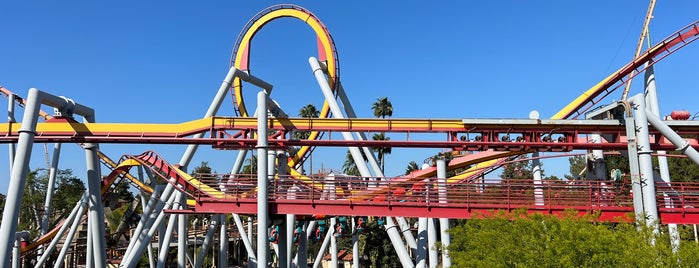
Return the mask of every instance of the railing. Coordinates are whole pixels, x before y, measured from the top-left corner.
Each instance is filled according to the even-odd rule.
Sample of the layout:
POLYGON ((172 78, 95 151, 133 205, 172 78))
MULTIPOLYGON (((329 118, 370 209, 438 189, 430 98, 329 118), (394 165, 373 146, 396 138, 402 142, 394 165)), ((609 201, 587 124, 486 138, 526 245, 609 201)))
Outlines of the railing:
MULTIPOLYGON (((317 207, 326 206, 325 214, 346 215, 342 213, 374 214, 390 211, 401 214, 398 210, 408 208, 410 215, 448 209, 452 214, 456 211, 474 211, 526 209, 532 211, 556 213, 570 209, 585 212, 599 211, 611 213, 609 218, 633 212, 633 195, 630 182, 544 180, 537 183, 532 180, 489 180, 455 184, 446 184, 435 178, 431 178, 414 181, 392 181, 385 178, 366 178, 334 175, 336 176, 309 176, 312 182, 298 180, 289 176, 278 177, 269 181, 268 197, 271 205, 297 206, 301 212, 317 211, 317 207), (361 207, 371 212, 358 211, 356 207, 361 207)), ((231 203, 253 205, 257 197, 257 179, 255 174, 223 175, 207 175, 197 175, 200 183, 216 189, 222 189, 222 198, 213 198, 194 192, 200 206, 231 203)), ((684 217, 688 213, 699 215, 699 183, 681 182, 656 184, 659 213, 670 213, 678 217, 684 217)), ((454 217, 467 217, 461 214, 454 217)))

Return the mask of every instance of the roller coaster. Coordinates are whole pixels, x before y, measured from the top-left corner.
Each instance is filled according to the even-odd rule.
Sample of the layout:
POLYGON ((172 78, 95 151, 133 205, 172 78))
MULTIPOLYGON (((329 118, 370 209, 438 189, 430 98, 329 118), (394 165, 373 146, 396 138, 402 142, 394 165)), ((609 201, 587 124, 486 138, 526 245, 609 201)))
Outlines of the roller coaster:
MULTIPOLYGON (((229 71, 203 118, 175 124, 149 123, 103 123, 94 121, 94 110, 72 100, 31 88, 24 100, 2 86, 0 91, 10 99, 11 107, 18 105, 26 109, 21 123, 11 120, 0 129, 0 142, 17 146, 11 169, 11 178, 0 231, 0 252, 4 268, 17 263, 23 258, 35 258, 37 268, 51 257, 63 260, 82 222, 88 224, 84 264, 103 268, 107 263, 102 198, 118 181, 125 180, 150 195, 127 247, 120 254, 119 267, 136 267, 141 256, 148 252, 151 266, 162 267, 166 262, 201 267, 206 253, 212 245, 216 229, 220 228, 220 267, 227 267, 226 251, 228 214, 232 216, 245 247, 249 265, 268 267, 272 246, 279 267, 306 267, 305 247, 315 231, 327 221, 343 228, 327 228, 320 256, 326 251, 328 245, 351 228, 357 258, 356 234, 368 216, 381 218, 403 267, 426 267, 428 248, 432 248, 436 238, 416 239, 405 217, 418 218, 418 236, 441 231, 440 242, 448 246, 448 219, 468 219, 499 211, 525 210, 531 213, 559 214, 572 210, 582 214, 596 213, 599 221, 633 221, 643 217, 665 224, 699 224, 699 183, 655 181, 650 160, 651 152, 679 150, 699 165, 699 120, 662 120, 647 107, 643 94, 602 106, 605 98, 638 74, 651 72, 654 64, 699 38, 699 22, 694 22, 666 38, 580 95, 549 119, 377 119, 357 118, 340 80, 339 56, 330 32, 314 13, 296 5, 277 5, 261 11, 246 24, 235 43, 229 71), (325 98, 319 118, 290 118, 271 97, 272 85, 250 74, 250 44, 255 35, 270 21, 288 17, 301 20, 314 30, 318 43, 318 57, 310 57, 309 64, 325 98), (17 219, 32 146, 37 143, 77 144, 86 151, 88 189, 69 217, 35 240, 20 247, 17 219), (519 156, 540 152, 570 152, 575 150, 604 151, 622 151, 629 156, 631 172, 624 181, 613 181, 607 177, 581 181, 547 180, 537 177, 522 181, 485 181, 484 174, 505 165, 519 156), (385 177, 370 147, 441 148, 448 152, 449 158, 435 158, 434 165, 428 165, 405 176, 385 177), (329 173, 305 175, 300 169, 315 147, 347 147, 362 176, 329 173), (190 175, 185 170, 200 145, 238 152, 231 173, 190 175), (176 165, 151 150, 137 155, 125 155, 115 162, 99 151, 99 144, 185 144, 189 147, 176 165), (211 215, 204 242, 196 257, 189 251, 186 234, 188 226, 186 218, 190 213, 211 215), (260 88, 255 112, 249 111, 243 99, 244 82, 260 88), (241 174, 242 163, 251 150, 257 150, 257 174, 241 174), (235 116, 216 115, 227 93, 233 97, 235 116), (162 179, 166 185, 149 185, 143 175, 133 175, 133 167, 146 170, 149 177, 162 179), (366 137, 367 132, 391 133, 391 140, 371 140, 366 137), (177 260, 167 257, 171 239, 177 239, 177 260), (41 110, 42 106, 53 107, 61 113, 51 116, 41 110), (154 254, 151 247, 157 232, 160 248, 154 254), (249 219, 248 230, 243 223, 241 214, 249 219), (263 229, 253 233, 252 221, 263 229), (110 171, 103 176, 99 162, 110 171), (462 170, 449 178, 446 172, 462 170), (299 138, 298 133, 309 133, 308 138, 299 138), (414 133, 426 134, 419 139, 412 137, 414 133), (76 121, 75 115, 83 116, 83 122, 76 121)), ((337 248, 329 250, 336 264, 337 248)), ((449 260, 446 256, 441 262, 448 266, 449 260)))

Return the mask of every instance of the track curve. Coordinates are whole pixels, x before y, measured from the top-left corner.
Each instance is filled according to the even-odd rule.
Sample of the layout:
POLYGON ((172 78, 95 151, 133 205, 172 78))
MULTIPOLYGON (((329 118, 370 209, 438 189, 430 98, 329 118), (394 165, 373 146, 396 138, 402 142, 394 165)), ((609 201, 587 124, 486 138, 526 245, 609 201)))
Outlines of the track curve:
MULTIPOLYGON (((339 85, 339 59, 336 47, 329 31, 316 15, 300 6, 288 4, 283 4, 269 7, 255 15, 244 27, 235 44, 231 60, 231 66, 244 71, 249 71, 250 67, 250 44, 256 33, 260 30, 268 23, 274 20, 282 18, 295 18, 301 20, 313 29, 316 34, 318 42, 318 52, 319 60, 325 62, 326 66, 326 73, 330 85, 333 90, 339 85)), ((242 80, 236 77, 233 83, 233 91, 235 99, 236 112, 242 117, 246 117, 250 116, 246 109, 242 93, 242 80)), ((310 152, 311 146, 304 146, 289 160, 289 166, 293 167, 302 160, 304 155, 310 152)), ((320 118, 327 118, 331 112, 327 101, 325 101, 320 112, 320 118)), ((321 133, 312 131, 308 139, 317 139, 321 133)))
MULTIPOLYGON (((638 57, 611 74, 584 92, 555 114, 549 119, 566 119, 572 116, 575 118, 587 111, 630 79, 639 74, 651 65, 657 63, 671 54, 699 38, 699 21, 695 21, 667 37, 649 49, 638 57), (636 70, 635 74, 631 73, 636 70)), ((492 161, 494 166, 499 164, 493 160, 492 155, 483 155, 483 162, 492 161)), ((474 167, 464 172, 470 174, 478 167, 474 167)), ((432 176, 437 173, 431 172, 423 175, 432 176)), ((502 153, 503 158, 509 155, 502 153)), ((449 165, 448 169, 456 168, 449 165)), ((477 155, 484 154, 479 152, 477 155)))

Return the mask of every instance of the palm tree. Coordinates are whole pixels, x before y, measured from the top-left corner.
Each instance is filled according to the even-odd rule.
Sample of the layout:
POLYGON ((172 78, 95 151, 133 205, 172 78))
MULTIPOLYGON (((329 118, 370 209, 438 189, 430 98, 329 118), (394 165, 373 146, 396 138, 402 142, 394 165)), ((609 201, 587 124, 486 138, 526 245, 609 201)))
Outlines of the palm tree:
POLYGON ((247 161, 248 161, 248 164, 244 165, 242 169, 243 172, 241 173, 246 174, 252 174, 257 173, 257 157, 256 155, 252 155, 247 161))
POLYGON ((406 168, 405 175, 409 175, 412 172, 419 169, 419 167, 415 161, 410 161, 407 166, 406 168))
MULTIPOLYGON (((307 104, 306 106, 302 107, 299 111, 299 112, 298 116, 304 118, 318 118, 320 114, 320 111, 312 104, 307 104)), ((301 139, 306 139, 310 136, 310 132, 304 131, 294 132, 294 138, 301 139)))
MULTIPOLYGON (((379 118, 391 117, 393 112, 393 108, 391 103, 387 97, 381 97, 376 100, 372 105, 373 113, 375 117, 379 118)), ((379 163, 381 166, 381 171, 384 172, 385 163, 385 155, 391 153, 391 147, 384 147, 382 148, 372 148, 373 151, 377 152, 378 156, 379 163)), ((390 140, 390 138, 386 137, 384 132, 372 135, 374 140, 390 140)))
MULTIPOLYGON (((390 154, 393 150, 389 147, 376 147, 371 149, 376 152, 377 152, 379 164, 381 167, 382 172, 384 171, 385 163, 384 159, 385 155, 390 154)), ((378 141, 386 141, 390 140, 390 138, 385 136, 386 135, 382 132, 383 133, 377 133, 372 136, 373 140, 378 141)))
POLYGON ((385 118, 386 116, 391 117, 393 112, 393 108, 391 103, 388 99, 387 97, 383 97, 379 98, 373 103, 372 108, 375 117, 380 118, 378 117, 385 118))
MULTIPOLYGON (((303 107, 299 111, 298 116, 304 118, 319 118, 320 112, 314 105, 309 103, 303 107)), ((306 131, 296 131, 291 135, 296 139, 308 139, 311 133, 312 132, 306 131)), ((296 155, 299 149, 295 148, 289 151, 291 155, 296 155)), ((301 162, 302 173, 304 173, 303 162, 301 162)), ((312 155, 311 158, 311 165, 310 169, 312 174, 312 155)))
POLYGON ((320 111, 312 104, 307 104, 307 105, 301 108, 299 112, 299 116, 305 118, 318 118, 320 114, 320 111))
MULTIPOLYGON (((354 160, 350 151, 348 149, 346 153, 346 158, 342 168, 343 173, 347 175, 356 176, 360 176, 361 174, 359 171, 355 161, 354 160)), ((364 158, 365 163, 367 161, 366 157, 363 153, 362 155, 364 158)))

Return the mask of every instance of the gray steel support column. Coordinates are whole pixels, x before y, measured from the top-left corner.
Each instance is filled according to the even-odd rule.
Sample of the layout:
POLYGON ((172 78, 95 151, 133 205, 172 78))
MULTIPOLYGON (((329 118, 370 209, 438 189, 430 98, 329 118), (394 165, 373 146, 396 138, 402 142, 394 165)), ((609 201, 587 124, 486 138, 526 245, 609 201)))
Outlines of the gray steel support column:
POLYGON ((440 218, 440 226, 441 232, 440 237, 442 249, 442 267, 446 268, 451 267, 451 259, 449 253, 448 247, 450 246, 451 242, 449 231, 450 222, 448 218, 440 218))
MULTIPOLYGON (((172 239, 174 230, 176 226, 179 226, 179 221, 180 215, 171 214, 166 228, 164 231, 165 226, 160 226, 162 236, 159 237, 159 242, 158 267, 163 267, 160 263, 165 264, 167 260, 167 256, 170 248, 170 244, 172 239)), ((183 202, 186 202, 186 197, 184 200, 176 195, 172 207, 182 209, 183 202)), ((152 243, 148 243, 149 247, 152 243)), ((181 192, 176 193, 181 195, 181 192)), ((153 254, 151 253, 149 256, 153 254)), ((178 237, 179 240, 179 234, 178 237)))
MULTIPOLYGON (((334 116, 337 118, 344 118, 337 102, 334 97, 332 90, 328 84, 319 62, 315 57, 309 57, 309 63, 314 75, 334 116)), ((413 266, 412 261, 404 246, 397 228, 390 228, 386 227, 387 232, 396 251, 399 252, 399 257, 404 265, 407 263, 412 263, 409 267, 413 266), (405 252, 405 254, 401 254, 400 252, 405 252)), ((372 176, 366 164, 363 160, 362 154, 358 147, 348 147, 349 150, 353 158, 362 177, 370 178, 372 176)), ((343 138, 346 140, 353 140, 354 138, 351 132, 342 132, 343 138)), ((387 216, 387 222, 389 221, 394 222, 387 216)))
POLYGON ((220 241, 219 252, 219 263, 218 267, 228 267, 228 261, 227 263, 228 255, 228 243, 229 241, 227 233, 227 216, 228 215, 224 214, 219 215, 220 228, 219 243, 220 241))
POLYGON ((203 242, 201 246, 194 265, 195 268, 199 268, 202 267, 205 256, 208 254, 209 247, 214 243, 213 238, 218 224, 216 215, 211 215, 212 217, 209 223, 208 229, 203 242))
MULTIPOLYGON (((176 224, 177 222, 176 220, 177 216, 176 214, 172 214, 168 216, 168 223, 160 226, 158 229, 157 239, 158 247, 158 262, 164 262, 167 255, 162 253, 163 249, 163 243, 164 243, 166 239, 165 238, 166 236, 171 237, 172 233, 169 234, 171 235, 166 235, 168 229, 170 228, 172 232, 171 225, 169 224, 176 224), (162 255, 166 256, 162 259, 160 258, 161 254, 162 255)), ((167 248, 166 249, 167 252, 169 249, 169 243, 167 248)), ((169 242, 169 237, 168 240, 169 242)), ((148 243, 151 244, 153 243, 148 243)))
POLYGON ((435 223, 433 218, 428 218, 427 230, 428 236, 428 267, 432 268, 436 268, 438 263, 438 252, 436 248, 437 236, 435 223))
POLYGON ((542 173, 541 166, 539 158, 539 152, 532 152, 532 166, 533 182, 535 186, 534 189, 535 205, 540 206, 545 205, 544 196, 542 186, 542 173))
POLYGON ((295 260, 297 268, 307 268, 308 266, 307 264, 308 260, 307 251, 308 237, 313 231, 316 221, 311 221, 306 224, 305 222, 302 226, 302 232, 299 238, 298 249, 295 260))
POLYGON ((258 141, 257 146, 257 190, 258 188, 257 205, 258 231, 257 238, 257 253, 258 267, 267 267, 269 266, 267 257, 269 253, 269 245, 267 229, 269 225, 268 218, 268 176, 267 172, 268 162, 266 157, 268 149, 268 136, 267 121, 268 117, 267 110, 267 95, 264 91, 260 91, 257 96, 258 141))
MULTIPOLYGON (((337 268, 338 266, 338 253, 337 238, 335 234, 334 233, 331 237, 330 242, 330 253, 331 257, 330 268, 337 268)), ((330 220, 330 228, 328 229, 334 229, 337 223, 337 217, 332 217, 330 220)))
MULTIPOLYGON (((415 255, 417 247, 416 239, 413 235, 407 222, 404 217, 396 217, 396 220, 400 229, 400 233, 403 235, 408 246, 415 255)), ((349 118, 357 118, 356 114, 351 104, 341 83, 339 87, 338 86, 337 94, 341 101, 349 118)), ((379 166, 375 155, 371 152, 370 148, 366 147, 362 147, 364 154, 367 155, 367 161, 371 166, 374 173, 378 177, 382 178, 385 176, 383 172, 379 166)), ((368 140, 364 132, 357 132, 358 140, 368 140)))
MULTIPOLYGON (((258 78, 251 76, 232 67, 229 70, 207 111, 204 117, 210 117, 215 115, 219 108, 227 92, 234 77, 239 77, 245 81, 248 81, 256 85, 271 88, 271 86, 258 78)), ((179 164, 182 168, 181 169, 185 170, 199 145, 194 144, 190 144, 187 148, 180 161, 179 164)), ((178 254, 178 266, 183 268, 185 264, 183 261, 185 261, 183 254, 178 254)), ((169 199, 172 192, 167 190, 174 187, 169 183, 166 187, 166 193, 164 199, 169 199)), ((184 225, 184 232, 181 232, 182 224, 180 224, 180 228, 178 228, 178 232, 182 233, 186 233, 186 223, 184 225)), ((194 138, 199 138, 203 137, 204 133, 194 135, 194 138)), ((186 222, 186 217, 182 217, 178 222, 186 222)), ((158 213, 162 213, 162 208, 161 208, 155 212, 158 213)), ((146 237, 149 241, 152 237, 152 234, 150 237, 146 237)), ((182 253, 180 248, 177 253, 182 253)))
MULTIPOLYGON (((79 214, 81 216, 87 201, 87 197, 85 193, 83 195, 74 208, 68 216, 63 222, 57 233, 51 241, 48 246, 44 251, 42 255, 37 262, 36 267, 41 267, 46 260, 52 253, 56 246, 70 226, 72 222, 79 214)), ((72 239, 67 239, 64 241, 69 241, 72 239)), ((70 244, 69 242, 65 244, 70 244)))
POLYGON ((51 204, 55 190, 56 173, 58 165, 61 147, 61 143, 55 143, 52 158, 51 166, 49 172, 49 176, 47 186, 47 194, 44 205, 44 210, 42 218, 41 227, 41 235, 45 235, 48 230, 48 225, 51 209, 51 204))
POLYGON ((44 93, 35 88, 31 88, 28 93, 27 101, 21 127, 18 131, 19 132, 17 152, 13 161, 10 179, 8 186, 7 195, 2 217, 4 219, 0 225, 0 260, 2 260, 0 267, 9 267, 15 235, 17 227, 17 221, 19 214, 20 205, 26 180, 26 175, 28 171, 38 118, 38 114, 41 104, 45 104, 51 106, 69 110, 77 114, 84 116, 88 115, 93 117, 94 111, 90 108, 86 107, 63 98, 44 93))
MULTIPOLYGON (((153 253, 153 247, 150 242, 146 248, 146 249, 150 268, 156 268, 156 262, 155 257, 153 253)), ((144 179, 144 173, 143 166, 137 166, 137 172, 138 178, 141 182, 149 184, 154 188, 154 180, 150 179, 150 177, 144 179)), ((140 189, 138 195, 140 199, 140 203, 142 211, 146 211, 147 204, 145 191, 142 189, 140 189)), ((141 215, 142 218, 145 215, 141 215)), ((155 190, 153 194, 155 195, 155 190)))
POLYGON ((440 158, 436 160, 437 177, 438 191, 438 195, 439 203, 443 204, 447 203, 447 193, 446 170, 446 162, 445 160, 440 158))
MULTIPOLYGON (((288 156, 282 151, 277 156, 277 170, 278 180, 282 186, 276 189, 281 189, 280 192, 286 192, 287 194, 286 199, 295 199, 296 186, 292 185, 288 173, 288 156)), ((286 229, 285 244, 286 250, 284 251, 286 264, 290 268, 293 264, 293 247, 294 243, 293 240, 295 227, 296 223, 294 214, 289 214, 285 216, 286 229)), ((278 242, 282 244, 282 241, 278 242)), ((280 261, 280 267, 282 267, 280 261)))
POLYGON ((290 241, 288 234, 287 228, 288 222, 285 216, 283 222, 279 225, 278 236, 278 267, 289 267, 289 262, 290 257, 288 253, 289 248, 287 242, 290 241))
MULTIPOLYGON (((250 217, 248 217, 247 226, 248 231, 247 233, 248 241, 253 241, 253 225, 252 218, 250 217)), ((249 254, 248 257, 248 267, 257 267, 257 258, 256 258, 252 260, 249 258, 255 257, 256 254, 249 254)))
MULTIPOLYGON (((92 247, 94 254, 94 263, 96 267, 102 267, 106 266, 106 249, 104 217, 104 209, 102 201, 101 190, 102 181, 101 174, 99 156, 98 157, 99 147, 97 143, 84 143, 83 147, 85 151, 87 175, 89 197, 88 200, 89 209, 88 216, 88 224, 89 232, 92 232, 92 239, 93 243, 92 247)), ((84 116, 84 121, 90 123, 95 123, 94 111, 91 114, 84 116)))
MULTIPOLYGON (((340 85, 337 90, 337 95, 342 103, 349 118, 357 118, 356 114, 345 92, 340 81, 340 85)), ((378 164, 376 156, 369 147, 361 147, 364 153, 367 157, 367 161, 371 166, 377 177, 384 177, 383 172, 378 164)), ((367 140, 369 139, 364 132, 357 132, 358 140, 367 140)))
POLYGON ((352 248, 353 264, 352 262, 353 267, 360 267, 359 262, 359 246, 358 242, 359 238, 359 233, 357 230, 357 225, 356 218, 352 216, 352 230, 354 230, 352 236, 352 248))
POLYGON ((407 251, 405 246, 402 241, 400 235, 396 229, 398 229, 391 217, 386 217, 385 227, 394 248, 402 264, 403 268, 411 268, 415 266, 411 259, 407 251))
POLYGON ((318 268, 324 256, 324 254, 328 248, 328 246, 330 243, 331 237, 335 236, 334 235, 334 227, 331 226, 326 233, 326 235, 317 254, 315 259, 314 260, 313 268, 318 268))
POLYGON ((669 127, 665 124, 656 116, 651 113, 647 113, 647 120, 664 136, 674 145, 676 146, 678 151, 682 152, 684 154, 692 161, 699 166, 699 152, 689 145, 689 142, 685 140, 679 135, 676 133, 669 127))
POLYGON ((155 186, 154 192, 151 197, 146 208, 143 212, 139 223, 136 228, 125 253, 124 252, 124 256, 129 256, 131 252, 135 249, 135 245, 142 239, 146 239, 144 237, 143 230, 151 227, 153 222, 157 217, 159 207, 162 211, 162 207, 167 201, 164 196, 169 196, 174 189, 174 187, 170 187, 162 185, 155 186))
POLYGON ((245 231, 245 227, 242 222, 241 219, 238 214, 233 214, 233 218, 236 226, 241 236, 241 240, 242 240, 247 252, 248 258, 248 262, 249 264, 254 263, 256 264, 255 250, 253 248, 251 242, 252 239, 250 237, 252 230, 245 231))
POLYGON ((411 230, 409 225, 404 217, 395 217, 397 223, 400 229, 400 233, 402 234, 408 247, 409 247, 413 254, 416 254, 417 246, 418 248, 417 243, 415 238, 411 230))
MULTIPOLYGON (((314 75, 329 106, 332 113, 335 118, 345 118, 337 102, 334 97, 332 90, 328 84, 327 80, 318 60, 314 57, 309 57, 309 63, 314 75)), ((358 147, 348 147, 349 150, 362 176, 368 178, 372 176, 358 147)), ((354 140, 352 133, 348 132, 340 132, 345 140, 354 140)))
MULTIPOLYGON (((64 224, 68 225, 70 222, 71 226, 68 235, 65 237, 64 244, 58 256, 57 260, 64 260, 71 243, 73 240, 77 231, 79 224, 80 226, 82 216, 85 211, 87 207, 87 193, 85 193, 82 200, 80 201, 80 205, 76 215, 71 222, 66 221, 64 224)), ((62 262, 58 261, 54 264, 54 268, 58 268, 61 267, 62 262)), ((58 236, 54 239, 56 240, 60 239, 60 236, 58 236)), ((35 268, 41 267, 38 263, 35 268)))
MULTIPOLYGON (((678 150, 684 153, 688 158, 694 162, 699 165, 699 153, 695 149, 691 147, 687 141, 677 134, 660 120, 656 115, 649 111, 647 111, 647 117, 648 121, 676 146, 678 150)), ((676 224, 674 230, 670 228, 671 241, 673 246, 673 250, 677 250, 679 247, 679 234, 676 229, 676 224)))
POLYGON ((643 197, 640 176, 640 169, 638 161, 636 134, 636 127, 632 115, 631 107, 626 107, 625 127, 626 127, 628 154, 629 164, 631 175, 632 198, 634 206, 634 211, 636 222, 641 222, 644 218, 645 220, 644 211, 643 197))
POLYGON ((646 213, 647 224, 654 228, 655 232, 658 232, 658 225, 659 221, 657 207, 655 183, 653 178, 652 151, 650 148, 648 120, 645 105, 645 100, 642 94, 640 94, 628 99, 632 105, 634 110, 634 120, 637 130, 638 157, 639 161, 641 186, 642 188, 644 209, 646 213))
POLYGON ((416 268, 425 268, 426 266, 427 257, 428 237, 427 224, 428 218, 419 218, 418 221, 417 245, 416 256, 415 258, 416 268))
MULTIPOLYGON (((657 93, 656 82, 654 74, 654 69, 653 65, 649 65, 645 71, 644 75, 646 104, 650 114, 660 117, 660 112, 657 93)), ((657 151, 658 156, 657 157, 661 181, 668 183, 671 181, 670 176, 668 162, 667 163, 666 151, 657 151)), ((674 253, 679 249, 680 243, 680 235, 678 229, 677 224, 668 224, 668 230, 674 253)), ((666 198, 666 207, 673 207, 672 201, 666 198)))
MULTIPOLYGON (((88 212, 88 226, 86 244, 86 256, 85 258, 86 268, 90 268, 95 267, 94 264, 94 259, 93 254, 94 256, 94 251, 92 250, 94 241, 93 242, 93 238, 94 233, 89 229, 89 211, 88 212)), ((88 205, 87 209, 89 210, 89 204, 88 205)), ((89 198, 88 201, 89 202, 89 198)))
POLYGON ((21 245, 21 241, 25 241, 29 239, 29 232, 27 231, 16 232, 15 239, 13 249, 13 256, 12 264, 14 268, 18 268, 22 267, 20 255, 21 245))
MULTIPOLYGON (((268 189, 276 189, 275 183, 276 163, 276 151, 268 149, 267 152, 267 177, 268 189), (270 188, 269 183, 273 183, 270 188)), ((277 260, 281 259, 282 253, 279 252, 279 247, 283 247, 286 245, 280 245, 279 242, 276 244, 269 243, 273 246, 273 250, 270 251, 270 255, 268 255, 268 262, 273 264, 272 256, 272 252, 276 253, 277 260)), ((268 218, 269 228, 267 228, 267 235, 274 226, 268 213, 267 212, 268 218)), ((286 229, 282 227, 278 230, 280 233, 284 233, 286 229)), ((278 234, 278 241, 286 238, 279 238, 278 234)), ((269 194, 269 191, 266 192, 269 194)))
MULTIPOLYGON (((188 240, 188 216, 185 214, 179 214, 177 222, 177 243, 178 247, 177 268, 185 268, 187 264, 188 240)), ((180 201, 180 205, 179 208, 183 208, 186 206, 187 196, 178 191, 176 194, 177 195, 176 199, 180 201)))
MULTIPOLYGON (((449 218, 440 218, 440 239, 442 246, 442 266, 446 268, 451 267, 451 260, 447 248, 450 244, 450 236, 448 232, 449 226, 449 218)), ((439 159, 436 161, 437 167, 437 175, 439 191, 439 203, 446 204, 447 202, 447 192, 446 169, 446 161, 443 159, 439 159)))
MULTIPOLYGON (((170 199, 162 206, 157 207, 156 210, 159 211, 156 218, 152 218, 153 214, 151 214, 151 218, 148 223, 149 228, 145 234, 134 234, 139 236, 135 243, 133 247, 134 249, 129 252, 129 255, 125 255, 124 262, 119 267, 126 267, 133 268, 137 263, 139 258, 145 249, 145 247, 149 244, 158 228, 163 222, 165 215, 162 211, 171 207, 178 195, 170 195, 170 199)), ((166 189, 167 192, 167 186, 166 189)))
POLYGON ((157 264, 156 268, 164 268, 167 261, 167 256, 169 252, 169 247, 172 239, 172 235, 165 235, 166 232, 172 234, 173 230, 177 224, 177 214, 170 214, 166 230, 164 230, 158 235, 162 234, 164 236, 160 236, 158 240, 159 247, 158 248, 157 264))

